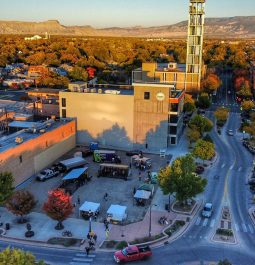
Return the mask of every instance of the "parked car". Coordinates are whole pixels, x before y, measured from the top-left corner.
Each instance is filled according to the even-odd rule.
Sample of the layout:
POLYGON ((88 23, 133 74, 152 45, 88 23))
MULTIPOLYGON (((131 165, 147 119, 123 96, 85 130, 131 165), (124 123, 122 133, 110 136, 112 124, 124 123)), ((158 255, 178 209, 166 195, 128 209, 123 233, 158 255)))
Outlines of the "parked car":
POLYGON ((248 184, 251 185, 255 185, 255 178, 252 178, 248 180, 248 184))
POLYGON ((212 203, 206 203, 204 207, 202 212, 202 216, 206 218, 210 218, 212 216, 213 210, 212 203))
POLYGON ((149 246, 145 246, 143 247, 132 245, 133 246, 129 246, 119 251, 116 251, 114 254, 114 259, 118 264, 132 261, 143 260, 149 258, 152 254, 152 252, 149 246))
POLYGON ((202 174, 204 171, 204 167, 202 166, 197 166, 196 169, 195 173, 196 172, 198 174, 202 174))
POLYGON ((50 169, 46 169, 42 171, 37 175, 36 179, 39 181, 46 181, 46 180, 51 178, 57 175, 59 173, 56 171, 54 171, 50 169))
POLYGON ((143 156, 143 152, 140 150, 130 150, 132 151, 127 151, 126 154, 128 156, 140 155, 143 156))
POLYGON ((234 134, 233 130, 229 129, 227 133, 229 136, 233 136, 234 134))

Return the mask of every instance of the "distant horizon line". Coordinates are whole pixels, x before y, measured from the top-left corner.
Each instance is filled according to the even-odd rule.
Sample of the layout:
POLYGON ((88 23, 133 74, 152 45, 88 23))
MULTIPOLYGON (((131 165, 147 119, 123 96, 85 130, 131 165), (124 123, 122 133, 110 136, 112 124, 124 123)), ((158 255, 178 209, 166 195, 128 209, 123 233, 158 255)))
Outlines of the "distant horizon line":
MULTIPOLYGON (((142 28, 161 27, 169 26, 173 25, 188 21, 188 18, 184 20, 182 20, 175 22, 167 24, 163 24, 147 25, 139 25, 119 26, 115 25, 109 26, 103 26, 99 27, 89 24, 76 24, 62 23, 60 20, 56 19, 36 20, 25 20, 1 19, 0 17, 0 22, 13 22, 32 23, 36 23, 55 22, 59 23, 61 25, 69 27, 91 27, 97 29, 117 28, 142 28)), ((237 16, 226 16, 222 17, 222 16, 217 17, 217 16, 210 17, 206 17, 205 20, 212 19, 222 19, 227 18, 225 19, 242 17, 244 18, 255 17, 255 15, 253 16, 245 16, 239 15, 237 16)))

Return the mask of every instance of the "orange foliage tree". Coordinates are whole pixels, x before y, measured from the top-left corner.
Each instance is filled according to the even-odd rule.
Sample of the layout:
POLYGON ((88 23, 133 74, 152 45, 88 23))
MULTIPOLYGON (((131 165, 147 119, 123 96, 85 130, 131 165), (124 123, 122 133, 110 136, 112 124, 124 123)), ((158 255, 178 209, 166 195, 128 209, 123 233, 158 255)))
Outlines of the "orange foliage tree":
POLYGON ((204 80, 202 80, 202 86, 205 91, 209 93, 211 93, 219 88, 221 84, 221 81, 219 77, 215 74, 209 74, 209 76, 208 74, 204 80))
POLYGON ((66 193, 63 189, 56 189, 48 192, 48 200, 44 203, 43 208, 43 209, 49 217, 53 219, 58 221, 58 223, 55 228, 55 229, 60 230, 64 228, 62 222, 70 216, 73 210, 73 208, 71 200, 72 199, 70 195, 66 193))

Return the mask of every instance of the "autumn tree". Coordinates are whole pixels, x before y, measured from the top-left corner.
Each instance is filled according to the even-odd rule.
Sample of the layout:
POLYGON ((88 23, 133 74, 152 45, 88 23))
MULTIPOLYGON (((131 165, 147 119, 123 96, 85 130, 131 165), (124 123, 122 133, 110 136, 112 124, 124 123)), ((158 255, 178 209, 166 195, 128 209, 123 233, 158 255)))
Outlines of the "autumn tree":
POLYGON ((251 98, 252 96, 251 90, 249 86, 247 85, 243 85, 240 90, 236 93, 239 97, 247 99, 245 98, 251 98))
POLYGON ((35 257, 31 253, 23 251, 24 250, 13 248, 7 248, 0 252, 0 264, 5 265, 47 265, 42 261, 36 261, 35 257))
POLYGON ((189 127, 190 129, 199 131, 199 132, 202 137, 205 132, 210 132, 212 130, 213 126, 213 125, 212 121, 207 118, 202 116, 203 115, 196 115, 191 119, 189 123, 189 127))
POLYGON ((28 64, 33 65, 40 65, 44 63, 46 56, 45 58, 45 53, 43 52, 37 52, 39 53, 35 53, 29 56, 28 56, 26 60, 28 64))
POLYGON ((206 141, 201 139, 196 142, 194 149, 192 153, 196 158, 200 158, 204 162, 205 160, 209 160, 214 157, 215 153, 215 149, 214 144, 208 141, 206 141))
POLYGON ((214 113, 214 115, 217 120, 217 124, 220 125, 224 125, 224 124, 228 118, 229 114, 229 109, 223 107, 219 107, 219 109, 218 107, 214 113))
POLYGON ((201 85, 204 90, 209 93, 213 93, 215 91, 220 87, 221 83, 221 81, 219 77, 215 74, 208 74, 205 79, 202 80, 201 85))
POLYGON ((187 136, 191 145, 192 143, 196 142, 201 136, 201 133, 199 132, 197 128, 193 128, 192 130, 192 128, 188 128, 187 132, 187 136))
POLYGON ((191 95, 187 94, 185 95, 184 104, 184 112, 193 112, 196 108, 195 104, 195 100, 193 99, 191 95))
POLYGON ((71 72, 69 74, 70 78, 75 81, 87 81, 88 77, 88 73, 87 72, 84 68, 76 66, 75 66, 71 72))
POLYGON ((255 108, 255 103, 251 100, 244 100, 241 104, 241 106, 243 110, 248 112, 252 109, 255 108))
POLYGON ((12 174, 13 173, 7 172, 1 172, 0 175, 0 204, 2 204, 12 195, 14 188, 14 178, 12 174))
POLYGON ((29 214, 36 204, 34 197, 29 191, 19 190, 13 193, 11 197, 7 200, 6 204, 6 208, 15 215, 20 217, 20 223, 23 223, 27 220, 24 220, 24 215, 25 215, 29 214))
POLYGON ((62 222, 70 216, 73 210, 73 208, 71 200, 71 196, 68 194, 62 189, 56 189, 48 192, 48 201, 44 203, 43 208, 47 215, 54 220, 58 221, 58 223, 55 229, 60 230, 64 228, 62 222))

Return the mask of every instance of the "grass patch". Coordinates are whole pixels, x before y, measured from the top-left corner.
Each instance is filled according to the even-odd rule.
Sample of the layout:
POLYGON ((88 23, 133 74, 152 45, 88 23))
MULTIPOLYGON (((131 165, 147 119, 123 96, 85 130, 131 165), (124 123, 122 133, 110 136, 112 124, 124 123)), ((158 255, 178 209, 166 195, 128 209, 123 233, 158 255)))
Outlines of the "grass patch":
POLYGON ((53 237, 55 238, 50 238, 47 242, 48 244, 57 245, 61 245, 66 247, 75 246, 80 246, 81 241, 80 239, 70 238, 61 238, 53 237))
POLYGON ((233 236, 233 231, 229 229, 225 229, 219 228, 216 230, 216 234, 222 235, 225 236, 233 236))
POLYGON ((193 208, 196 202, 194 202, 196 201, 192 199, 189 204, 185 204, 182 202, 176 202, 173 207, 174 210, 184 212, 190 212, 193 208))

